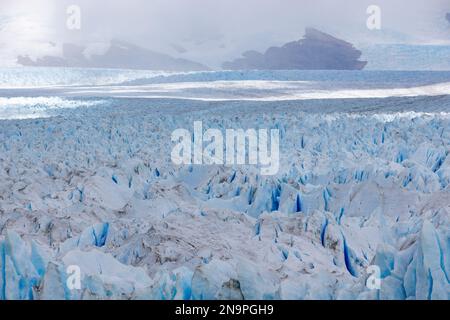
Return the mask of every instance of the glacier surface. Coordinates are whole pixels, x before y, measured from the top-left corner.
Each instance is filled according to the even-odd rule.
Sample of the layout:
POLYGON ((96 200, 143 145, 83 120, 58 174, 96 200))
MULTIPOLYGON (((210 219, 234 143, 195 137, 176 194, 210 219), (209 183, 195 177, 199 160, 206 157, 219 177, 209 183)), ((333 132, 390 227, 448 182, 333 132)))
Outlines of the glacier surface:
MULTIPOLYGON (((27 106, 37 99, 47 115, 21 119, 6 117, 8 100, 0 110, 0 209, 0 299, 438 299, 449 300, 450 293, 450 96, 417 94, 412 96, 380 99, 348 99, 261 101, 215 101, 101 97, 97 99, 79 97, 79 104, 71 97, 26 98, 27 106), (276 176, 261 176, 255 166, 174 166, 171 161, 171 132, 179 127, 189 129, 200 119, 206 128, 276 128, 280 130, 280 170, 276 176), (380 287, 375 289, 367 285, 373 275, 369 270, 372 265, 379 270, 380 287), (80 287, 71 288, 72 266, 80 268, 80 287), (56 108, 67 100, 68 107, 56 108)), ((254 83, 243 82, 242 91, 255 89, 254 83)), ((231 83, 231 92, 240 84, 231 83)))

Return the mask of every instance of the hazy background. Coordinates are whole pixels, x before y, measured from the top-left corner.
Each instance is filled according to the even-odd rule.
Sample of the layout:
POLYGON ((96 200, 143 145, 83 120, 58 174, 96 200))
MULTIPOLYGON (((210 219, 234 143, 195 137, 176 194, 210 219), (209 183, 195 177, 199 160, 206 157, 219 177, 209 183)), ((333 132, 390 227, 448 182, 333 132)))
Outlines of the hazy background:
MULTIPOLYGON (((444 16, 450 11, 450 0, 241 0, 76 0, 0 0, 0 65, 14 65, 17 55, 29 55, 35 57, 61 54, 61 43, 68 42, 88 45, 87 53, 101 53, 106 50, 111 39, 125 40, 156 51, 201 62, 213 68, 219 67, 222 62, 239 56, 242 52, 250 49, 263 50, 272 45, 278 45, 302 38, 305 26, 312 26, 353 43, 369 56, 377 56, 375 48, 377 44, 407 44, 415 47, 424 46, 431 48, 450 48, 450 24, 444 16), (371 3, 380 6, 382 15, 382 29, 378 31, 369 31, 366 26, 367 15, 366 10, 371 3), (79 5, 81 9, 81 31, 71 31, 66 28, 67 15, 66 10, 69 5, 79 5)), ((442 59, 442 53, 435 57, 430 53, 430 59, 442 59)))

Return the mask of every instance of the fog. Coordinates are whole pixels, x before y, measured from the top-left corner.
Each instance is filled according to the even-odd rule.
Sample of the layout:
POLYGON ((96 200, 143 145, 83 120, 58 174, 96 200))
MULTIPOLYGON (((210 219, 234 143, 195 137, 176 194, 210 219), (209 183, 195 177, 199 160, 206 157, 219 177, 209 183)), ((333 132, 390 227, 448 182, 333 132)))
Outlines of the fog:
POLYGON ((341 0, 133 0, 121 1, 107 0, 0 0, 0 63, 4 65, 13 64, 18 54, 25 54, 35 57, 46 54, 59 54, 62 42, 70 42, 88 45, 87 53, 97 53, 106 49, 110 39, 120 39, 160 52, 201 62, 215 68, 225 60, 239 56, 241 52, 250 49, 263 50, 272 45, 277 45, 302 38, 305 26, 312 26, 357 44, 396 43, 434 44, 448 44, 450 40, 450 26, 445 16, 450 10, 450 0, 341 0), (368 30, 366 23, 368 16, 365 9, 372 4, 378 5, 381 10, 381 30, 368 30), (81 10, 81 30, 69 30, 66 26, 68 15, 66 11, 69 5, 78 5, 81 10))

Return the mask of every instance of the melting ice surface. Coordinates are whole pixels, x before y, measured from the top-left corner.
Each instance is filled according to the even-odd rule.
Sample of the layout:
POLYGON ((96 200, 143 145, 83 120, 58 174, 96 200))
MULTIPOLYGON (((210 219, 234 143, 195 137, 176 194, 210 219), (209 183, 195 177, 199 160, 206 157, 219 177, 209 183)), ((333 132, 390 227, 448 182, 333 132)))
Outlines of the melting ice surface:
POLYGON ((278 71, 167 73, 119 70, 37 69, 1 69, 0 77, 0 299, 450 299, 450 253, 450 72, 335 72, 278 71), (172 130, 179 128, 192 129, 193 121, 202 120, 205 128, 276 128, 280 130, 280 170, 276 176, 264 177, 253 166, 174 166, 170 159, 172 130), (75 265, 81 269, 81 288, 73 289, 66 284, 71 277, 68 267, 75 265), (379 267, 381 280, 381 289, 372 289, 366 285, 371 276, 369 266, 379 267))

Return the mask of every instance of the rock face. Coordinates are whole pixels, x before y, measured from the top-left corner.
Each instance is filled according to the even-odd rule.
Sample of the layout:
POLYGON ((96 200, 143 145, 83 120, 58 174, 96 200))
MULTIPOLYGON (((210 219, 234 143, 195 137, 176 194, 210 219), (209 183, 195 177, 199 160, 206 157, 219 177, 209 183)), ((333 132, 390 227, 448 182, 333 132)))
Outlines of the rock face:
POLYGON ((356 49, 349 43, 312 28, 307 28, 304 38, 298 41, 288 43, 281 47, 271 47, 263 54, 256 51, 248 51, 243 54, 243 58, 239 58, 231 62, 227 62, 223 64, 223 68, 233 70, 242 69, 246 70, 251 69, 288 70, 292 69, 303 70, 362 70, 368 62, 358 60, 362 52, 356 49))
POLYGON ((63 57, 47 56, 33 60, 27 56, 19 56, 17 60, 18 64, 25 66, 65 67, 106 68, 135 69, 175 71, 190 71, 209 70, 209 68, 199 63, 184 59, 180 59, 174 58, 168 55, 148 50, 132 44, 123 41, 113 40, 110 47, 107 52, 101 55, 94 55, 87 59, 84 54, 85 47, 72 44, 63 44, 63 57))
POLYGON ((450 22, 450 13, 447 13, 446 16, 447 21, 450 22))

